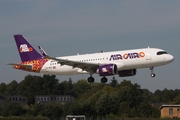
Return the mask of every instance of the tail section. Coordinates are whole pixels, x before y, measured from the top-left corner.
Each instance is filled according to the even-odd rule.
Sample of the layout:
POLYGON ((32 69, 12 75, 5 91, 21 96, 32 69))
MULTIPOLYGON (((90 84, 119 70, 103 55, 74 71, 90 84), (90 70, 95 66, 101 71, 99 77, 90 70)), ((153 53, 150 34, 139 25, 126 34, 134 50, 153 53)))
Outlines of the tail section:
POLYGON ((18 51, 21 58, 22 63, 23 62, 32 60, 36 60, 42 58, 42 57, 32 46, 22 35, 14 35, 14 39, 15 39, 18 51))

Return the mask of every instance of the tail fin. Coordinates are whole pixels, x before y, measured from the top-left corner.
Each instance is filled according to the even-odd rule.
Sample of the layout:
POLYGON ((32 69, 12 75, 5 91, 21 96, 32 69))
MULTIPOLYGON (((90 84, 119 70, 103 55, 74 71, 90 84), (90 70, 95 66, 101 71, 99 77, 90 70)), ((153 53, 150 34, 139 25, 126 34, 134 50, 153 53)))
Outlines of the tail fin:
POLYGON ((38 46, 39 49, 41 53, 44 57, 48 55, 47 54, 42 48, 43 47, 38 46))
POLYGON ((22 63, 23 62, 27 61, 34 60, 42 58, 42 57, 31 45, 22 35, 14 35, 14 39, 15 39, 18 51, 21 58, 22 63))

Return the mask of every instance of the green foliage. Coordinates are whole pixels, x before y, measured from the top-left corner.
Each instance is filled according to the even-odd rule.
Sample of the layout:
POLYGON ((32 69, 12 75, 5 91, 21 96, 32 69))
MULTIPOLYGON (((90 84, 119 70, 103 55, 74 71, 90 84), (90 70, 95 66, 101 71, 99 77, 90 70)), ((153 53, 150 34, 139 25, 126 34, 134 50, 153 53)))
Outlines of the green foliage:
POLYGON ((5 83, 1 83, 0 86, 0 95, 4 95, 6 90, 6 84, 5 83))
POLYGON ((18 86, 16 91, 18 92, 16 93, 27 97, 28 99, 28 104, 31 105, 29 104, 34 104, 35 100, 35 96, 38 95, 54 95, 58 93, 58 87, 59 83, 55 76, 54 75, 48 76, 50 75, 43 75, 43 77, 37 76, 33 76, 30 75, 26 76, 24 80, 20 82, 18 86))
POLYGON ((2 83, 0 85, 0 95, 19 95, 26 96, 28 101, 28 105, 23 108, 17 103, 7 102, 4 107, 0 107, 0 115, 3 116, 44 116, 50 118, 56 118, 64 117, 68 114, 72 114, 76 115, 83 114, 92 119, 99 118, 115 119, 126 118, 160 118, 160 113, 159 109, 151 106, 151 103, 162 102, 167 102, 175 104, 180 104, 180 90, 170 90, 166 89, 162 90, 157 90, 153 93, 146 89, 142 89, 137 83, 133 84, 128 80, 124 80, 120 83, 118 83, 114 76, 109 84, 97 83, 89 83, 85 80, 80 80, 74 83, 71 80, 59 82, 55 75, 49 75, 37 76, 27 75, 19 84, 14 80, 8 84, 2 83), (45 105, 41 104, 35 105, 35 95, 71 95, 75 97, 75 100, 67 104, 53 103, 45 105))
POLYGON ((78 96, 84 93, 89 91, 91 88, 90 82, 89 84, 86 80, 80 80, 78 81, 74 84, 75 97, 76 96, 78 96))
POLYGON ((113 76, 111 81, 110 84, 112 87, 115 87, 118 83, 114 76, 113 76))
POLYGON ((18 86, 18 83, 14 80, 6 86, 6 89, 5 94, 8 95, 16 95, 16 90, 18 86))
POLYGON ((116 116, 118 115, 112 114, 110 114, 106 116, 106 119, 109 120, 121 120, 120 117, 116 116))
POLYGON ((63 109, 61 105, 58 103, 51 103, 50 105, 49 103, 43 111, 43 115, 49 118, 60 118, 63 113, 63 109))
POLYGON ((173 90, 168 90, 166 87, 165 89, 161 91, 162 90, 157 90, 154 92, 155 102, 160 102, 158 103, 163 102, 167 102, 165 103, 170 102, 168 103, 173 102, 173 99, 180 94, 180 90, 179 89, 173 90))
POLYGON ((62 95, 74 95, 74 89, 73 91, 74 86, 71 79, 68 80, 70 81, 64 81, 60 83, 59 83, 58 88, 60 91, 56 92, 62 95))
POLYGON ((12 116, 10 117, 1 117, 0 120, 50 120, 46 117, 41 116, 35 117, 28 117, 16 116, 12 116))
POLYGON ((33 116, 37 116, 42 115, 44 108, 45 110, 45 105, 41 104, 38 104, 30 107, 33 109, 31 109, 32 113, 33 116))
POLYGON ((142 91, 143 97, 142 95, 143 99, 144 100, 145 100, 149 102, 155 102, 154 98, 154 94, 147 89, 141 89, 142 91))
POLYGON ((25 111, 18 103, 14 102, 7 102, 4 106, 4 107, 1 112, 1 115, 6 117, 9 116, 19 116, 25 113, 25 111))
POLYGON ((180 104, 180 94, 178 95, 174 98, 172 103, 175 104, 180 104))

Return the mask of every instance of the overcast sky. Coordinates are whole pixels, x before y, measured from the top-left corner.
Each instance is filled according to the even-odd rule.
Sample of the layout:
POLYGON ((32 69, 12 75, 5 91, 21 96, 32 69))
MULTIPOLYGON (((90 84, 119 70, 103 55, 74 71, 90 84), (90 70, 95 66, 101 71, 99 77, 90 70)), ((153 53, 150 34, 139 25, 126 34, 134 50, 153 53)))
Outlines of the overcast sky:
MULTIPOLYGON (((152 1, 144 0, 112 0, 114 1, 106 0, 78 0, 74 1, 70 0, 33 0, 29 1, 19 0, 4 0, 0 2, 0 52, 0 83, 4 82, 7 84, 14 80, 18 82, 24 79, 25 76, 29 74, 34 75, 43 75, 39 74, 30 73, 13 69, 11 66, 5 65, 8 63, 16 63, 21 61, 17 50, 13 36, 15 34, 21 34, 26 37, 31 44, 37 49, 38 45, 42 46, 49 55, 54 56, 60 56, 90 53, 100 52, 101 50, 105 51, 122 50, 138 48, 143 48, 149 46, 164 49, 175 57, 175 61, 167 65, 154 68, 156 75, 155 79, 150 77, 150 71, 148 68, 144 69, 138 69, 136 76, 123 78, 116 76, 116 79, 120 82, 124 79, 130 80, 134 83, 138 83, 142 88, 146 88, 153 92, 158 89, 162 90, 166 88, 169 89, 179 89, 180 59, 180 15, 180 0, 150 0, 152 1)), ((71 77, 74 82, 80 79, 86 79, 90 75, 73 75, 71 76, 56 76, 60 81, 67 80, 71 77)), ((94 75, 97 82, 100 82, 100 78, 98 75, 94 75)), ((107 77, 110 79, 113 77, 107 77)))

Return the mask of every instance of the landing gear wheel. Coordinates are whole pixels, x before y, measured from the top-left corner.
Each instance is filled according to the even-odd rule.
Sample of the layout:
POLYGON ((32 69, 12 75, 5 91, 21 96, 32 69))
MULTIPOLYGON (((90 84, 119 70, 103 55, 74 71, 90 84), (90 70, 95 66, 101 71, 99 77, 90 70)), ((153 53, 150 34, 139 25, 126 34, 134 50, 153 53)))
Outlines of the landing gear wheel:
POLYGON ((155 74, 153 73, 151 73, 151 77, 155 77, 155 74))
POLYGON ((101 80, 102 83, 106 83, 108 81, 106 77, 102 77, 101 80))
POLYGON ((91 83, 95 82, 94 81, 94 78, 92 76, 88 78, 87 81, 91 83))

